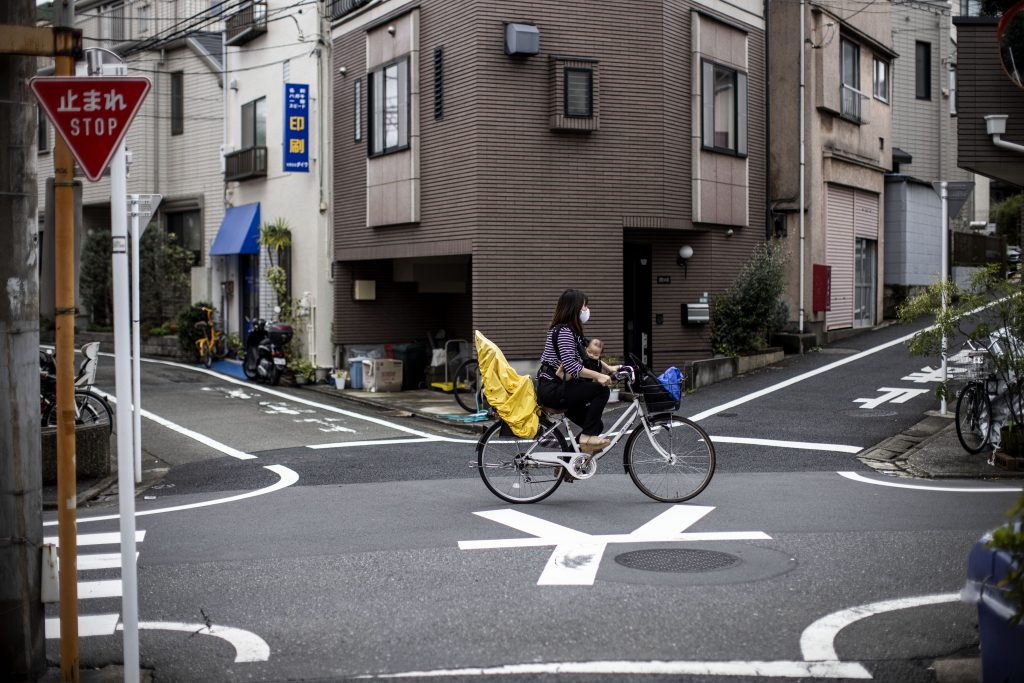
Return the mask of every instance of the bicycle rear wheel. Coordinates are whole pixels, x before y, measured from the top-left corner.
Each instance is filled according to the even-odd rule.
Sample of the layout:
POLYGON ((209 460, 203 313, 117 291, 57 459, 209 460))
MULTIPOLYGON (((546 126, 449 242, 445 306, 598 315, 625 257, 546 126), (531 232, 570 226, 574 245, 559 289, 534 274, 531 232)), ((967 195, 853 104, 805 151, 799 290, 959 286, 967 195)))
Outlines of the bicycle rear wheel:
MULTIPOLYGON (((110 433, 113 428, 113 417, 112 410, 105 399, 87 390, 79 390, 74 393, 76 415, 75 420, 76 424, 99 424, 106 425, 110 433)), ((58 412, 54 403, 46 417, 47 426, 57 426, 58 412)))
POLYGON ((477 359, 469 359, 460 365, 454 376, 453 393, 458 404, 469 413, 475 413, 486 408, 486 402, 483 397, 482 386, 479 369, 479 365, 477 359))
POLYGON ((657 501, 677 503, 693 498, 706 488, 713 476, 716 460, 714 446, 705 431, 695 423, 685 418, 667 413, 663 413, 649 417, 650 435, 642 424, 634 429, 627 442, 624 451, 624 465, 635 485, 646 495, 657 501))
POLYGON ((965 450, 969 453, 977 453, 984 449, 988 442, 990 436, 989 432, 991 420, 991 403, 983 383, 971 383, 966 386, 958 398, 956 409, 956 430, 959 441, 965 450))
POLYGON ((539 502, 556 490, 563 479, 564 468, 547 464, 543 465, 529 461, 526 453, 557 450, 570 453, 570 448, 561 432, 548 421, 542 420, 537 436, 533 439, 524 439, 513 435, 501 436, 502 421, 494 422, 477 443, 478 467, 479 473, 485 485, 494 495, 507 502, 515 504, 539 502))

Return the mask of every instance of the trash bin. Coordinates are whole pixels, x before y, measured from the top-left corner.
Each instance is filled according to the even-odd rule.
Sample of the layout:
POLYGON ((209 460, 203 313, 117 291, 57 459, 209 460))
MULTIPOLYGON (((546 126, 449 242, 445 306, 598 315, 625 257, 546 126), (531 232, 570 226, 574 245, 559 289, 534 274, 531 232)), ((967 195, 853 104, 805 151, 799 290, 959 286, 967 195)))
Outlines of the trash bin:
POLYGON ((987 534, 975 544, 968 557, 967 582, 961 592, 961 601, 977 605, 983 680, 997 682, 1020 680, 1019 676, 1024 670, 1024 623, 1010 627, 1009 622, 1016 608, 1006 600, 1006 589, 998 586, 1012 566, 1012 559, 1008 552, 985 547, 991 537, 987 534))
POLYGON ((414 342, 406 344, 397 344, 392 346, 393 359, 403 361, 403 375, 402 390, 408 390, 419 389, 421 384, 425 383, 425 372, 428 361, 428 348, 426 344, 414 342))
POLYGON ((362 358, 349 358, 348 365, 349 383, 352 389, 363 389, 363 361, 370 359, 362 358))

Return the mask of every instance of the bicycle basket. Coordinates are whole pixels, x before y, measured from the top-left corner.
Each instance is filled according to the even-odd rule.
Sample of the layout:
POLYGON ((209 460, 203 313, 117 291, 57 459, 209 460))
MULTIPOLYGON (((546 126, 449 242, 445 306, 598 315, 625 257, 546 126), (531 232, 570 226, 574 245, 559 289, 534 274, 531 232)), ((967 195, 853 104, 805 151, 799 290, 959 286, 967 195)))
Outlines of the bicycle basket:
POLYGON ((990 354, 986 351, 965 348, 947 358, 947 377, 949 382, 966 382, 986 379, 992 370, 990 354))
MULTIPOLYGON (((680 401, 675 399, 663 383, 652 372, 646 371, 639 381, 642 403, 647 414, 676 411, 679 407, 680 401)), ((677 387, 681 391, 682 387, 677 387)))

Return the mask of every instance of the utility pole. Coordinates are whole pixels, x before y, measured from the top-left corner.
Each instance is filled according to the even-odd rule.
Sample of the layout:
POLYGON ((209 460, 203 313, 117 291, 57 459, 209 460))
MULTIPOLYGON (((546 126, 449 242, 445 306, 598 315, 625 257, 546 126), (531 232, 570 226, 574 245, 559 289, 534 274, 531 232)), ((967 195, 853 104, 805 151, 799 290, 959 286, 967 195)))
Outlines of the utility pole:
MULTIPOLYGON (((0 256, 0 280, 6 283, 6 297, 0 297, 0 394, 7 399, 0 402, 0 663, 7 680, 36 680, 45 672, 45 625, 41 597, 42 549, 40 428, 36 398, 39 390, 39 303, 37 201, 35 162, 37 107, 27 83, 37 70, 36 57, 57 57, 57 72, 73 72, 75 59, 82 51, 81 32, 73 29, 74 0, 56 0, 54 10, 58 19, 53 28, 35 27, 35 1, 13 0, 0 3, 0 122, 0 213, 5 228, 0 256)), ((71 592, 62 591, 61 610, 69 603, 75 618, 62 620, 62 680, 78 681, 74 507, 73 340, 74 308, 73 267, 62 273, 64 261, 58 261, 58 289, 61 278, 72 283, 70 301, 58 297, 58 469, 71 467, 70 499, 63 478, 59 484, 62 542, 70 537, 71 558, 62 575, 70 572, 71 592), (66 650, 65 623, 71 621, 70 656, 66 650), (66 507, 71 509, 70 526, 64 520, 66 507)), ((65 210, 57 219, 57 233, 73 231, 73 161, 59 141, 55 153, 55 167, 64 167, 67 174, 57 176, 58 193, 64 192, 65 210)), ((73 244, 63 243, 58 233, 57 253, 64 248, 73 266, 73 244)), ((61 556, 69 545, 64 542, 61 556)))

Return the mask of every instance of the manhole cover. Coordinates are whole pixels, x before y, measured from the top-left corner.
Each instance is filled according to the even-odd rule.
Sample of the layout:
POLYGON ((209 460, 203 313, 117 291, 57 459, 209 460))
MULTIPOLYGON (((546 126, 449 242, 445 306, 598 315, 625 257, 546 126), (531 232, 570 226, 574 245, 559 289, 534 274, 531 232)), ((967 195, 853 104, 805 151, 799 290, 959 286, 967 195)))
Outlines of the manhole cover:
POLYGON ((684 573, 695 572, 708 572, 727 568, 740 563, 739 558, 727 553, 705 550, 683 549, 652 549, 624 553, 615 557, 615 562, 628 568, 647 571, 684 573))

